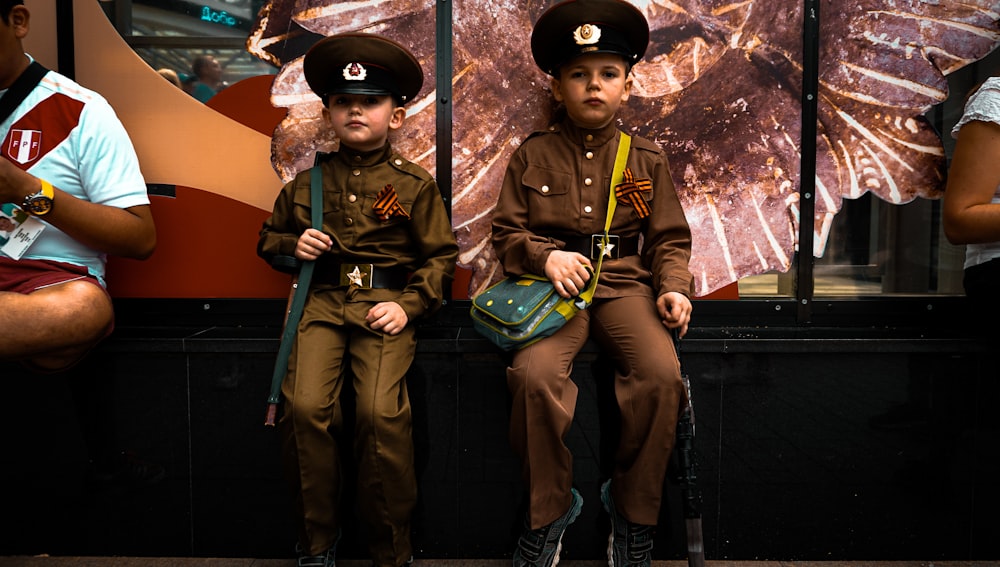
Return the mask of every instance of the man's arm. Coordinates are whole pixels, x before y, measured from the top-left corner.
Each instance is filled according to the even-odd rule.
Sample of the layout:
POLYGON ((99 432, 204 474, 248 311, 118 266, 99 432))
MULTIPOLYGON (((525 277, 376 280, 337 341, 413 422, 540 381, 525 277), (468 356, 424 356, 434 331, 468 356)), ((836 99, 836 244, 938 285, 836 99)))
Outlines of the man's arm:
MULTIPOLYGON (((73 197, 54 186, 53 209, 42 218, 82 244, 108 254, 139 259, 145 259, 151 255, 156 245, 156 232, 149 205, 136 206, 125 209, 93 203, 73 197)), ((41 190, 40 179, 21 170, 6 159, 0 159, 0 202, 10 202, 20 205, 24 197, 41 190)))

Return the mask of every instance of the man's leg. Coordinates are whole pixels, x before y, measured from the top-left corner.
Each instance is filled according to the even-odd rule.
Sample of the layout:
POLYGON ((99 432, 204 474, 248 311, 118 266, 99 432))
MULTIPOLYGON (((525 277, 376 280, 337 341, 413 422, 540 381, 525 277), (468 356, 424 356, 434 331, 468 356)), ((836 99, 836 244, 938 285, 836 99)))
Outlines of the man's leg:
POLYGON ((113 326, 114 315, 112 302, 104 288, 89 279, 79 279, 41 288, 30 293, 0 292, 0 359, 25 361, 29 366, 46 371, 55 371, 68 367, 81 359, 90 349, 107 336, 113 326))

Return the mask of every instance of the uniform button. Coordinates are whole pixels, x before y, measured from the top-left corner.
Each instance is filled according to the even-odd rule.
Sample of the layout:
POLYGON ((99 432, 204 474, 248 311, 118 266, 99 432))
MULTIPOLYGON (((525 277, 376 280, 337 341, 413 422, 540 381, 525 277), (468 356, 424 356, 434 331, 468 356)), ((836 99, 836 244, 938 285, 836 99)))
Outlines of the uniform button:
POLYGON ((589 141, 593 141, 594 138, 593 135, 589 134, 588 133, 585 137, 586 141, 591 142, 589 141))
POLYGON ((351 194, 348 198, 349 202, 353 203, 356 202, 357 198, 357 196, 353 194, 351 194))
POLYGON ((353 225, 353 221, 354 222, 352 218, 349 217, 344 219, 345 224, 349 226, 353 225))
POLYGON ((404 163, 403 162, 401 159, 397 159, 394 161, 395 165, 400 166, 404 163))
POLYGON ((591 213, 592 211, 592 207, 588 205, 584 207, 584 211, 587 213, 591 213))
POLYGON ((593 159, 594 155, 595 154, 591 151, 587 151, 585 155, 586 159, 591 160, 589 159, 593 159))
POLYGON ((352 171, 352 175, 356 176, 360 176, 361 172, 360 170, 356 169, 352 171))
POLYGON ((591 178, 590 179, 589 177, 584 179, 584 184, 587 186, 591 186, 593 182, 591 178))
POLYGON ((547 129, 550 131, 555 131, 556 129, 557 128, 553 125, 552 125, 547 129))
POLYGON ((540 190, 544 193, 548 193, 550 190, 550 189, 547 185, 543 185, 540 190))
POLYGON ((353 159, 356 162, 360 162, 362 158, 360 155, 355 155, 353 159))

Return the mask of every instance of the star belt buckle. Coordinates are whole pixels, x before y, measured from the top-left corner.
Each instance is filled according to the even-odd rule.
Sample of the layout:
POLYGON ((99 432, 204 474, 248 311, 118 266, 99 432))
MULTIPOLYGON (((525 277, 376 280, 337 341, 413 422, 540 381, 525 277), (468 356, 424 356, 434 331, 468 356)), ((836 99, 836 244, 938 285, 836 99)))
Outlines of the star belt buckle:
POLYGON ((592 234, 591 239, 591 250, 590 259, 595 260, 603 256, 606 258, 617 259, 620 257, 620 251, 618 247, 620 240, 619 235, 607 235, 607 247, 602 247, 603 234, 592 234))
POLYGON ((340 267, 340 285, 361 288, 372 288, 373 264, 342 264, 340 267))

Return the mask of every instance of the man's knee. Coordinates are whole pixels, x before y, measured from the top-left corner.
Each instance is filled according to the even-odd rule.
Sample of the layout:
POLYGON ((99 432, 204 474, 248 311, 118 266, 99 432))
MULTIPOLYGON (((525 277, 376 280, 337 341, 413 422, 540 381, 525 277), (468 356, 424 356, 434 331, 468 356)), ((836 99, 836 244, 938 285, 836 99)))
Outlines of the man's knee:
POLYGON ((114 321, 113 305, 106 291, 98 285, 85 281, 74 281, 49 288, 53 294, 47 298, 54 311, 60 317, 73 323, 66 328, 81 345, 95 344, 105 337, 112 329, 114 321))
POLYGON ((112 302, 104 289, 97 285, 86 281, 74 281, 37 291, 25 298, 37 302, 38 316, 33 319, 36 332, 32 334, 36 342, 29 350, 35 354, 29 355, 27 365, 35 370, 50 371, 62 370, 76 363, 112 331, 114 322, 114 314, 112 302))

